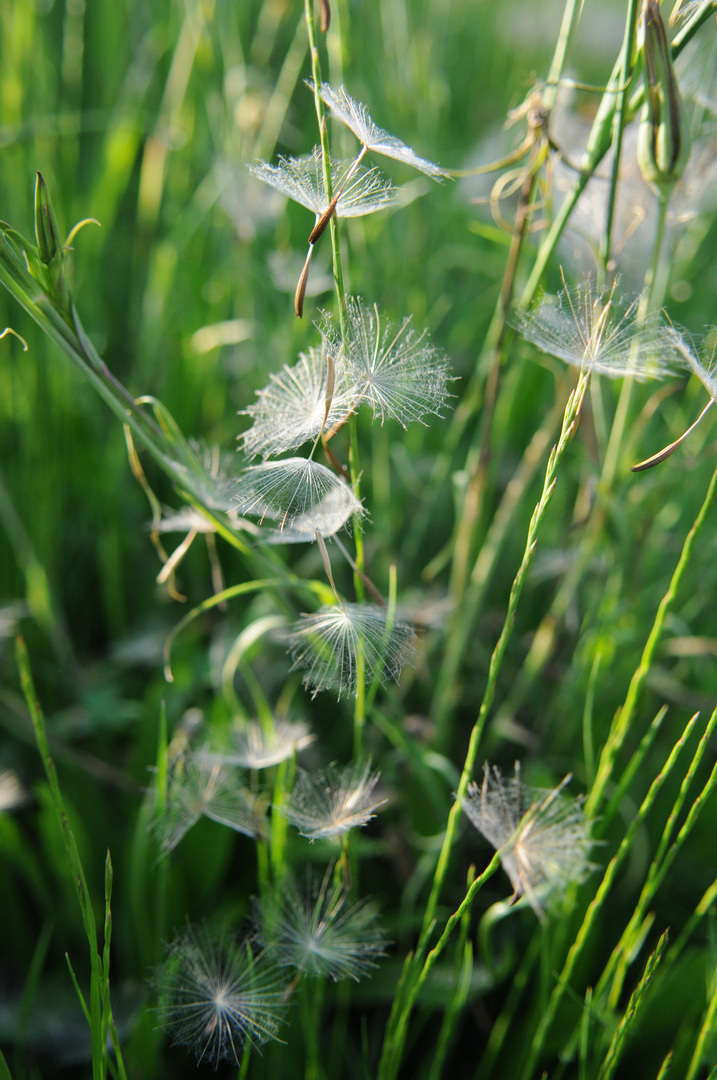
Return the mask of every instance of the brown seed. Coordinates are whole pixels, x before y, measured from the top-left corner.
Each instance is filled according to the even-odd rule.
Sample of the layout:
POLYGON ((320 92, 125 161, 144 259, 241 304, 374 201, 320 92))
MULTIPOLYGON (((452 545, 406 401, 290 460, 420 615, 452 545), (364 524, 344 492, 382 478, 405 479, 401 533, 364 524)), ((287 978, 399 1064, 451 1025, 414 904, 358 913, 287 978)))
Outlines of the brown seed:
POLYGON ((313 252, 313 245, 310 245, 306 259, 297 286, 295 297, 295 311, 298 318, 303 318, 303 313, 304 300, 308 281, 310 263, 313 252))

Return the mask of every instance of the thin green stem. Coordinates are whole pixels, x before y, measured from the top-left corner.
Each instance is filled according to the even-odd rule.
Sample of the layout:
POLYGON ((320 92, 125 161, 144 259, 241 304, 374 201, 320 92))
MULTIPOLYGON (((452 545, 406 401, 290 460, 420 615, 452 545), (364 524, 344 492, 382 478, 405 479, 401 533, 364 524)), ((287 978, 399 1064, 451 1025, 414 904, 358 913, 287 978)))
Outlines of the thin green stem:
MULTIPOLYGON (((610 147, 617 100, 621 85, 621 59, 617 60, 594 120, 579 174, 565 197, 560 209, 541 245, 533 267, 520 299, 519 306, 526 309, 532 301, 564 230, 581 194, 610 147)), ((707 6, 699 9, 675 37, 672 44, 672 59, 676 59, 704 22, 711 16, 713 8, 707 6)), ((641 88, 633 94, 629 103, 626 119, 630 119, 642 104, 645 89, 641 88)))
POLYGON ((630 851, 638 831, 654 804, 658 794, 674 767, 691 733, 696 720, 693 716, 672 749, 667 761, 653 781, 641 805, 627 829, 616 852, 607 867, 595 896, 589 905, 581 926, 569 951, 563 968, 558 977, 548 1002, 540 1017, 521 1076, 528 1080, 532 1077, 539 1059, 544 1043, 586 944, 601 912, 604 903, 617 875, 619 869, 630 851))
POLYGON ((638 12, 638 0, 629 0, 623 44, 619 61, 620 67, 620 87, 617 93, 613 142, 613 157, 602 251, 602 260, 605 271, 609 273, 612 231, 620 169, 622 146, 626 117, 626 105, 633 72, 634 45, 638 12))
MULTIPOLYGON (((324 106, 320 92, 322 81, 320 61, 316 32, 313 4, 313 0, 304 0, 304 9, 309 45, 313 83, 313 90, 320 140, 325 189, 328 203, 332 201, 331 162, 324 106)), ((345 293, 339 237, 335 213, 330 219, 330 232, 332 245, 333 269, 339 312, 339 317, 342 335, 345 336, 345 320, 344 301, 345 293)))
POLYGON ((612 774, 616 758, 630 729, 643 686, 652 666, 656 650, 662 634, 667 616, 673 605, 697 540, 717 498, 717 469, 713 474, 702 506, 685 540, 680 557, 671 579, 670 584, 660 603, 651 631, 644 648, 640 663, 630 682, 624 704, 616 715, 601 754, 594 783, 587 799, 585 808, 587 816, 594 816, 599 807, 612 774))
MULTIPOLYGON (((600 480, 600 484, 604 491, 610 490, 613 485, 618 466, 619 454, 628 417, 634 382, 632 378, 626 378, 622 385, 606 451, 600 480)), ((636 317, 636 325, 643 324, 649 311, 656 307, 655 289, 662 252, 665 230, 667 199, 658 199, 658 206, 656 230, 650 264, 646 272, 644 281, 645 287, 636 317)))
MULTIPOLYGON (((313 6, 313 0, 304 0, 304 6, 311 60, 314 98, 321 143, 324 179, 328 204, 333 199, 329 145, 324 107, 320 92, 322 80, 313 6)), ((335 212, 330 219, 334 279, 337 297, 339 321, 342 339, 346 338, 345 290, 338 228, 335 212)), ((354 712, 354 753, 359 759, 363 748, 363 730, 365 723, 365 673, 363 659, 359 653, 357 677, 358 689, 354 712)), ((357 418, 354 413, 349 420, 349 470, 353 492, 357 499, 361 499, 360 481, 361 472, 358 442, 357 418)), ((354 519, 355 560, 356 568, 353 575, 355 592, 358 603, 362 603, 365 598, 363 575, 365 568, 363 537, 359 521, 354 519)), ((363 149, 356 160, 356 166, 363 155, 363 149)))
POLYGON ((540 527, 551 500, 555 487, 558 467, 575 433, 583 400, 590 382, 590 370, 585 368, 581 373, 576 387, 569 396, 558 441, 551 451, 547 464, 542 494, 536 506, 530 523, 523 557, 511 589, 506 618, 498 641, 491 657, 486 687, 476 722, 472 730, 455 802, 450 813, 447 827, 422 925, 423 935, 434 918, 437 902, 447 871, 448 861, 455 838, 461 800, 472 775, 483 730, 494 699, 498 676, 513 627, 516 612, 523 586, 535 554, 540 527))
MULTIPOLYGON (((35 692, 27 651, 23 638, 19 636, 16 640, 16 657, 22 688, 31 718, 38 748, 42 759, 55 813, 58 821, 89 947, 91 972, 89 1017, 92 1054, 92 1080, 104 1080, 107 1071, 108 1059, 106 1034, 110 1032, 117 1051, 120 1051, 110 1005, 108 975, 98 948, 97 926, 85 875, 74 834, 71 828, 48 743, 44 716, 35 692)), ((111 864, 108 863, 106 879, 105 962, 108 962, 109 937, 111 932, 109 902, 111 894, 111 864)), ((126 1077, 121 1051, 117 1060, 117 1072, 120 1078, 126 1077)))
MULTIPOLYGON (((442 950, 452 929, 464 910, 464 905, 450 919, 426 969, 423 961, 435 922, 438 900, 446 875, 450 856, 457 832, 461 801, 473 772, 481 736, 493 702, 498 676, 511 634, 522 589, 535 554, 540 527, 555 490, 557 470, 577 427, 582 403, 590 382, 590 370, 583 369, 566 405, 560 435, 549 456, 542 493, 531 519, 524 554, 512 587, 505 622, 491 659, 485 692, 478 717, 472 731, 455 801, 451 809, 428 900, 424 914, 416 953, 412 960, 407 960, 401 984, 402 992, 396 995, 384 1042, 384 1054, 379 1074, 380 1080, 391 1080, 398 1068, 412 1010, 419 989, 433 963, 442 950)), ((493 873, 499 862, 497 855, 484 874, 493 873)), ((486 878, 482 875, 474 884, 476 892, 486 878)), ((470 890, 464 904, 468 904, 475 893, 470 890)))
MULTIPOLYGON (((445 745, 448 712, 446 689, 462 656, 462 645, 472 624, 465 606, 469 594, 468 581, 470 563, 475 556, 475 541, 484 507, 493 418, 498 395, 501 368, 510 344, 508 317, 513 296, 516 275, 533 214, 539 174, 548 154, 549 146, 547 129, 537 129, 522 187, 502 283, 497 303, 482 350, 462 404, 452 427, 452 434, 457 440, 471 415, 477 410, 481 394, 483 402, 478 432, 467 458, 465 470, 469 478, 459 518, 454 531, 451 590, 456 606, 452 629, 453 647, 445 654, 449 667, 443 666, 439 680, 439 746, 445 745)), ((556 97, 570 42, 582 9, 581 0, 567 0, 543 98, 542 105, 549 118, 556 97)))
MULTIPOLYGON (((685 1080, 695 1080, 708 1048, 710 1041, 714 1036, 715 1026, 717 1022, 717 966, 713 971, 707 995, 708 1004, 698 1036, 685 1080)), ((715 1073, 714 1068, 709 1077, 713 1077, 715 1073)))
POLYGON ((500 865, 500 852, 496 851, 489 865, 472 883, 459 907, 449 918, 438 942, 424 960, 425 946, 417 951, 404 968, 403 994, 396 994, 396 1000, 401 1002, 393 1027, 386 1035, 377 1080, 393 1080, 399 1068, 411 1013, 420 992, 432 968, 442 953, 453 931, 470 907, 477 894, 485 883, 496 871, 500 865))

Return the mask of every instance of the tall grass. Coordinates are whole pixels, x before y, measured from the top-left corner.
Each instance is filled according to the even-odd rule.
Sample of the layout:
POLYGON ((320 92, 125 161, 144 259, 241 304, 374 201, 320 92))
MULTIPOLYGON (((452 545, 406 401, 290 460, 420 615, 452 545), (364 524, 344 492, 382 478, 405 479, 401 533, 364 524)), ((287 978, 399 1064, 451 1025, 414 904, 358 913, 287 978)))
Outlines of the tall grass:
POLYGON ((715 2, 664 4, 665 44, 655 3, 505 4, 314 2, 14 5, 1 3, 0 321, 14 330, 0 339, 0 722, 1 1076, 181 1077, 212 1067, 250 1077, 426 1076, 709 1077, 717 1066, 714 1032, 715 777, 714 472, 711 410, 691 428, 714 392, 715 2))

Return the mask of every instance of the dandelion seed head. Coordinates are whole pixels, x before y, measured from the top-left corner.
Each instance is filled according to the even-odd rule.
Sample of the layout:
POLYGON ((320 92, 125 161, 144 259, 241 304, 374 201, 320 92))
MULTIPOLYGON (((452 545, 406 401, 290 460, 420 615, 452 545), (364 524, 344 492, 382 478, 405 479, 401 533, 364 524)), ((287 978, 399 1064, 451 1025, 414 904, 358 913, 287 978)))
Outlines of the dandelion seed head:
POLYGON ((14 635, 17 631, 17 624, 28 615, 29 611, 27 603, 23 601, 15 601, 0 606, 0 643, 14 635))
MULTIPOLYGON (((330 109, 334 116, 347 126, 361 143, 369 150, 405 163, 437 180, 447 177, 448 173, 437 165, 417 155, 411 148, 395 137, 377 126, 372 120, 365 106, 351 97, 342 85, 336 91, 328 83, 322 83, 320 90, 321 98, 330 109)), ((313 82, 306 82, 313 90, 313 82)))
POLYGON ((11 769, 2 769, 0 773, 0 813, 19 808, 29 801, 29 794, 23 785, 15 771, 11 769))
POLYGON ((242 776, 236 769, 227 768, 215 761, 206 760, 201 754, 191 753, 180 757, 175 764, 169 784, 166 807, 153 826, 163 855, 172 851, 186 834, 203 816, 253 838, 260 834, 260 824, 255 805, 243 783, 242 776))
POLYGON ((711 328, 702 336, 693 336, 683 330, 671 327, 668 333, 680 359, 681 365, 700 380, 712 399, 717 400, 717 328, 711 328))
POLYGON ((246 468, 235 487, 238 513, 277 523, 279 528, 265 537, 270 542, 297 542, 314 540, 317 531, 324 537, 332 535, 345 525, 351 517, 358 518, 364 513, 361 503, 356 498, 350 486, 327 468, 310 459, 291 458, 246 468))
POLYGON ((301 616, 290 638, 290 651, 294 662, 293 668, 305 669, 304 684, 315 693, 327 689, 337 690, 339 699, 344 692, 356 696, 361 679, 370 684, 375 678, 384 683, 390 679, 397 680, 402 667, 412 656, 414 645, 414 632, 407 624, 396 621, 389 625, 385 609, 369 604, 343 604, 323 607, 313 614, 301 616))
POLYGON ((242 722, 235 727, 231 748, 222 752, 203 751, 201 755, 204 761, 226 765, 236 765, 257 770, 273 766, 291 757, 311 744, 316 739, 305 723, 285 720, 275 720, 272 729, 267 729, 257 721, 242 722))
POLYGON ((236 454, 221 450, 218 446, 204 443, 196 440, 190 440, 190 446, 200 465, 199 469, 192 471, 190 488, 205 506, 226 513, 231 513, 232 495, 238 471, 236 454))
POLYGON ((612 377, 631 376, 639 380, 663 377, 673 372, 678 362, 673 343, 659 314, 648 315, 641 323, 636 320, 641 297, 635 298, 625 310, 619 310, 615 298, 615 286, 597 290, 587 278, 573 289, 566 287, 555 296, 545 293, 529 311, 518 314, 517 325, 522 335, 544 352, 577 367, 588 367, 594 372, 612 377))
POLYGON ((352 904, 346 892, 332 887, 329 869, 318 891, 312 887, 309 880, 304 898, 300 895, 296 885, 289 880, 283 882, 280 894, 264 899, 255 905, 255 917, 259 939, 279 965, 293 967, 309 977, 330 978, 334 981, 351 978, 357 981, 377 966, 376 959, 385 954, 385 944, 374 908, 364 902, 352 904))
MULTIPOLYGON (((300 159, 280 157, 276 167, 262 161, 248 167, 251 173, 283 194, 321 216, 328 207, 330 202, 326 190, 321 147, 316 147, 311 155, 300 159)), ((336 216, 344 218, 363 216, 397 205, 398 199, 390 182, 382 178, 376 167, 368 169, 359 167, 338 199, 335 210, 336 216)), ((339 191, 354 163, 350 162, 331 161, 331 184, 333 192, 339 191)))
POLYGON ((193 1048, 198 1060, 216 1065, 225 1058, 239 1065, 246 1044, 258 1048, 267 1041, 278 1037, 278 1030, 285 1010, 282 1002, 284 982, 281 972, 265 953, 254 954, 248 944, 241 945, 226 935, 214 936, 205 928, 190 928, 170 946, 167 961, 154 975, 153 984, 158 994, 160 1026, 166 1029, 175 1043, 193 1048))
POLYGON ((327 769, 311 773, 299 769, 296 783, 287 803, 282 806, 281 810, 292 824, 296 826, 301 834, 311 840, 331 838, 344 834, 353 828, 365 825, 386 802, 386 798, 375 798, 373 792, 380 776, 379 771, 371 772, 370 764, 353 763, 342 770, 330 765, 327 769))
POLYGON ((243 451, 250 457, 260 455, 265 459, 292 450, 317 437, 324 427, 328 430, 343 423, 351 413, 356 393, 354 387, 346 382, 344 365, 338 348, 333 348, 330 342, 324 337, 321 348, 310 348, 293 368, 285 365, 281 372, 272 374, 268 385, 257 393, 257 401, 246 409, 245 413, 253 419, 253 426, 240 436, 243 451), (333 393, 328 413, 326 413, 327 355, 331 355, 335 373, 333 393))
MULTIPOLYGON (((347 380, 354 386, 355 408, 362 403, 370 407, 375 417, 396 419, 404 428, 412 421, 423 421, 427 414, 440 415, 448 397, 448 365, 446 359, 429 341, 426 331, 417 332, 406 317, 399 326, 382 318, 376 305, 369 307, 364 305, 361 298, 346 297, 345 335, 340 344, 347 380)), ((328 321, 324 327, 327 337, 336 336, 328 321)))
POLYGON ((166 507, 162 510, 162 518, 156 525, 157 532, 164 533, 185 532, 212 533, 216 531, 214 525, 199 511, 191 506, 185 506, 176 511, 166 507))
POLYGON ((542 918, 545 904, 563 895, 570 883, 582 881, 591 868, 588 855, 591 844, 588 822, 584 819, 582 798, 570 799, 561 795, 571 776, 552 790, 528 789, 521 782, 518 763, 513 779, 505 780, 498 768, 485 765, 482 786, 470 783, 461 806, 471 822, 500 854, 501 863, 514 888, 513 902, 525 895, 536 914, 542 918))

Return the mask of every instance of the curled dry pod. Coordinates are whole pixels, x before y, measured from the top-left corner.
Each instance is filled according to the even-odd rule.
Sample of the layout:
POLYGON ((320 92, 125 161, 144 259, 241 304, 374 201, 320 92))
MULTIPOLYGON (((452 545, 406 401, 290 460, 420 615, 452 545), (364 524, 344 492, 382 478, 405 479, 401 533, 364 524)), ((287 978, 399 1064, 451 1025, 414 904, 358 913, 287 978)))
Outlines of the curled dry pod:
POLYGON ((660 198, 665 199, 682 174, 690 154, 690 139, 685 111, 672 62, 670 47, 658 0, 644 0, 641 24, 643 40, 642 44, 645 72, 645 98, 638 135, 637 157, 642 176, 660 198))

